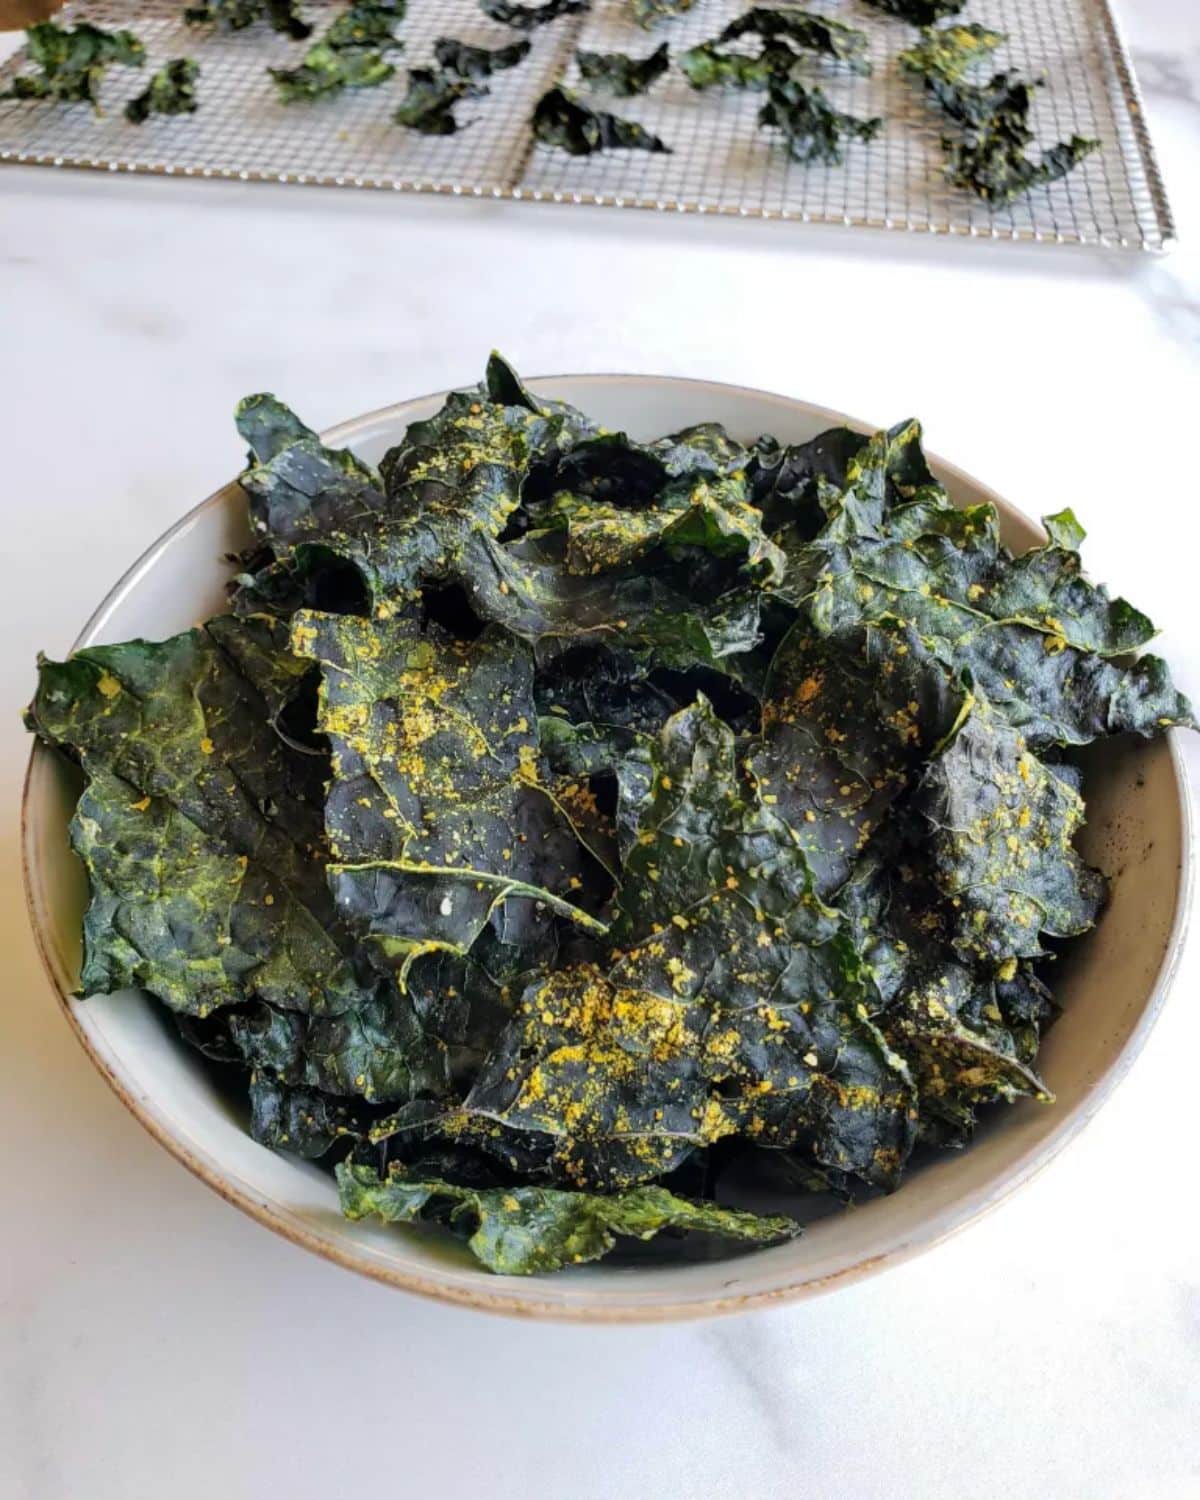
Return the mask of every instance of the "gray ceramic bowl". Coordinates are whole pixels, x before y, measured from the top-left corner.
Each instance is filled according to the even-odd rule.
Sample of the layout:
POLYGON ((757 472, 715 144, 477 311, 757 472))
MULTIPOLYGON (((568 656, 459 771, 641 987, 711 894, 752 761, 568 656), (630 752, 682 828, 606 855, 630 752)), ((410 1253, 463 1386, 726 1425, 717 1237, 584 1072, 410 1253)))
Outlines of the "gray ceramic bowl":
MULTIPOLYGON (((686 1263, 588 1266, 536 1279, 499 1278, 477 1267, 462 1247, 412 1231, 341 1219, 331 1178, 316 1167, 257 1146, 197 1059, 167 1031, 149 998, 138 992, 74 1001, 86 883, 66 841, 73 786, 61 760, 39 747, 32 754, 24 800, 24 855, 31 918, 46 966, 76 1035, 124 1103, 165 1147, 220 1194, 274 1230, 337 1263, 403 1289, 482 1309, 533 1316, 595 1321, 668 1319, 727 1312, 813 1295, 903 1260, 949 1235, 1000 1202, 1074 1137, 1128 1070, 1163 1002, 1181 947, 1190 880, 1188 807, 1181 764, 1170 737, 1152 744, 1109 742, 1092 751, 1084 854, 1113 877, 1112 899, 1098 928, 1065 963, 1057 993, 1065 1012, 1047 1038, 1039 1063, 1058 1100, 1051 1106, 1027 1101, 994 1113, 968 1150, 942 1156, 911 1174, 896 1194, 818 1221, 800 1240, 730 1259, 686 1263)), ((226 556, 248 540, 242 493, 231 484, 195 508, 153 546, 111 591, 75 644, 167 636, 223 608, 226 556)), ((576 403, 610 426, 644 438, 703 419, 719 419, 740 438, 768 431, 786 441, 803 441, 835 423, 870 429, 840 414, 762 392, 697 381, 631 376, 582 376, 536 380, 533 387, 576 403)), ((444 399, 439 394, 385 409, 333 428, 324 438, 377 461, 410 421, 430 415, 444 399)), ((1004 541, 1018 552, 1043 539, 1040 528, 960 470, 931 459, 956 504, 993 500, 1000 511, 1004 541)))

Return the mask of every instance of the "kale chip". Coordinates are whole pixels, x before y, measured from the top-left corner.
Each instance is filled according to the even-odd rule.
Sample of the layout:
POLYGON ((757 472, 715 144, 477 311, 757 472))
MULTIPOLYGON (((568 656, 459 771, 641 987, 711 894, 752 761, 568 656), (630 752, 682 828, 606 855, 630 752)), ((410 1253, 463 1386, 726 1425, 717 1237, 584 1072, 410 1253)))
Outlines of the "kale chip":
MULTIPOLYGON (((1099 140, 1075 135, 1044 150, 1035 162, 1025 152, 1033 137, 1027 123, 1029 104, 1028 85, 1019 82, 984 91, 992 111, 977 125, 967 125, 961 139, 945 138, 951 182, 995 203, 1005 203, 1035 187, 1049 184, 1068 175, 1081 161, 1101 148, 1099 140)), ((960 85, 958 96, 946 113, 960 122, 964 113, 975 113, 973 108, 965 109, 960 85)))
POLYGON ((395 28, 406 14, 406 0, 355 0, 352 4, 333 21, 324 34, 323 39, 327 45, 336 50, 363 48, 387 49, 400 45, 395 35, 395 28))
POLYGON ((870 74, 871 66, 866 56, 870 38, 861 30, 819 13, 790 9, 776 9, 756 6, 730 22, 714 41, 719 45, 751 35, 761 38, 766 43, 783 42, 801 52, 812 52, 846 63, 855 73, 870 74))
POLYGON ((487 88, 455 73, 427 67, 409 69, 407 94, 393 116, 395 122, 422 134, 440 136, 455 134, 461 127, 454 113, 454 106, 464 99, 482 97, 488 92, 487 88))
POLYGON ((575 55, 582 79, 595 87, 612 93, 620 97, 629 97, 645 93, 669 68, 669 47, 664 43, 645 58, 635 59, 620 53, 600 53, 578 50, 575 55))
POLYGON ((899 55, 898 61, 904 70, 923 78, 936 78, 953 85, 959 83, 974 66, 988 59, 1007 39, 1006 33, 991 30, 977 23, 969 23, 939 28, 927 27, 922 29, 920 41, 899 55))
POLYGON ((139 39, 129 31, 108 32, 87 22, 66 29, 46 20, 29 27, 26 32, 27 56, 42 69, 39 74, 17 76, 9 95, 17 99, 53 98, 63 102, 87 102, 98 110, 98 89, 107 69, 112 64, 141 68, 145 59, 145 49, 139 39))
POLYGON ((449 37, 441 37, 435 43, 435 58, 440 69, 464 79, 480 82, 496 72, 512 68, 520 64, 530 52, 532 43, 527 40, 520 40, 508 46, 495 49, 476 47, 449 37))
POLYGON ((295 40, 305 40, 312 34, 312 27, 303 19, 296 0, 207 0, 207 3, 186 6, 183 19, 190 25, 214 24, 232 31, 243 30, 264 19, 273 30, 295 40))
POLYGON ((797 63, 799 57, 783 44, 768 45, 758 57, 721 51, 715 42, 704 42, 678 55, 677 63, 690 85, 698 90, 716 87, 734 87, 765 91, 772 78, 779 74, 787 74, 797 63))
POLYGON ((686 1200, 660 1187, 645 1187, 606 1197, 541 1187, 471 1188, 444 1181, 416 1179, 397 1166, 383 1179, 369 1166, 345 1163, 337 1169, 342 1210, 350 1220, 373 1215, 389 1223, 409 1223, 424 1219, 437 1220, 467 1239, 472 1252, 487 1269, 502 1275, 531 1275, 601 1258, 613 1248, 619 1237, 646 1240, 665 1230, 701 1232, 762 1245, 781 1242, 799 1231, 788 1217, 764 1217, 686 1200))
POLYGON ((953 129, 942 137, 951 182, 996 204, 1004 204, 1036 187, 1060 180, 1101 146, 1098 140, 1074 136, 1042 151, 1036 160, 1027 153, 1035 138, 1029 121, 1034 89, 1041 86, 1041 80, 1028 81, 1011 72, 998 72, 984 85, 965 80, 973 64, 985 60, 1005 38, 980 26, 949 27, 943 32, 924 32, 921 44, 900 56, 903 69, 924 79, 927 95, 953 129))
POLYGON ((537 104, 532 119, 534 135, 543 144, 561 149, 572 155, 587 155, 606 149, 638 149, 658 153, 669 153, 671 148, 639 124, 583 104, 574 93, 562 86, 556 86, 543 95, 537 104))
POLYGON ((272 68, 268 70, 275 81, 282 101, 288 103, 341 93, 344 89, 377 86, 393 76, 395 68, 384 56, 384 52, 402 49, 403 43, 394 35, 394 28, 405 15, 405 0, 358 0, 338 16, 316 43, 307 50, 299 66, 292 68, 272 68))
POLYGON ((843 161, 843 141, 846 137, 870 143, 882 128, 883 122, 879 117, 865 119, 833 109, 820 87, 807 86, 797 78, 773 73, 767 80, 767 101, 759 111, 759 125, 777 128, 783 133, 789 154, 793 159, 805 163, 823 162, 836 165, 843 161))
MULTIPOLYGON (((239 1084, 255 1140, 335 1169, 344 1213, 447 1228, 491 1271, 524 1275, 557 1270, 661 1233, 716 1235, 747 1248, 798 1233, 794 1220, 735 1207, 764 1177, 847 1200, 896 1189, 914 1152, 965 1146, 987 1112, 1018 1099, 1053 1103, 1037 1055, 1057 1011, 1050 987, 1061 951, 1101 920, 1108 884, 1076 849, 1088 789, 1070 751, 1100 736, 1195 725, 1163 662, 1141 652, 1154 633, 1150 619, 1083 573, 1083 529, 1069 509, 1045 519, 1046 543, 1016 557, 1002 545, 993 506, 954 507, 925 458, 916 421, 867 436, 841 427, 791 446, 702 423, 646 441, 603 429, 574 407, 543 396, 494 355, 479 386, 452 394, 374 465, 329 446, 272 395, 247 397, 236 416, 250 455, 242 480, 256 543, 239 562, 230 612, 169 640, 89 647, 65 662, 42 661, 28 724, 83 776, 70 837, 88 877, 81 994, 141 987, 163 1004, 186 1041, 239 1084)), ((957 89, 964 46, 925 39, 922 71, 957 89)), ((482 65, 455 44, 440 60, 467 89, 482 65)))
POLYGON ((270 68, 269 72, 276 83, 282 103, 291 103, 340 93, 345 89, 377 86, 393 76, 395 69, 379 52, 366 48, 335 48, 323 40, 311 45, 296 68, 270 68))
POLYGON ((539 5, 530 5, 511 3, 507 0, 479 0, 480 9, 487 17, 518 30, 530 31, 565 16, 587 13, 591 8, 591 0, 545 0, 539 5))
POLYGON ((125 117, 132 123, 141 124, 152 114, 176 115, 195 112, 198 107, 195 88, 195 82, 200 70, 198 64, 190 58, 171 59, 152 76, 146 89, 127 103, 124 109, 125 117))

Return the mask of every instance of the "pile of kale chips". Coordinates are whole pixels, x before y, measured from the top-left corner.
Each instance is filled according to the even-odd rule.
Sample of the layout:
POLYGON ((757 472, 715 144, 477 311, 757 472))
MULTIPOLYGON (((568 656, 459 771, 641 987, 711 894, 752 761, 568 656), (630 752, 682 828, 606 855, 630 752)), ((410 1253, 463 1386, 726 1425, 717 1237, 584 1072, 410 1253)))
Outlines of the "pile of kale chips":
POLYGON ((1060 943, 1095 924, 1106 887, 1072 845, 1085 810, 1069 747, 1127 730, 1148 736, 1191 719, 1161 660, 1135 653, 1153 632, 1147 617, 1084 578, 1071 512, 1047 519, 1048 545, 1017 558, 1001 547, 992 506, 955 509, 925 463, 915 422, 866 438, 839 428, 794 448, 765 437, 747 447, 710 422, 642 444, 533 393, 495 356, 483 384, 412 426, 377 469, 322 442, 272 395, 247 398, 236 417, 251 454, 242 480, 258 545, 241 559, 228 613, 168 641, 95 647, 42 667, 29 724, 84 772, 71 838, 91 881, 81 993, 143 987, 174 1012, 184 1037, 243 1076, 256 1140, 335 1165, 345 1213, 446 1223, 491 1270, 528 1274, 603 1255, 619 1237, 691 1229, 762 1244, 796 1232, 794 1222, 723 1206, 738 1172, 770 1164, 776 1180, 852 1195, 895 1187, 916 1144, 962 1145, 985 1104, 1048 1093, 1035 1070, 1040 1035, 1055 1011, 1047 984, 1060 943))

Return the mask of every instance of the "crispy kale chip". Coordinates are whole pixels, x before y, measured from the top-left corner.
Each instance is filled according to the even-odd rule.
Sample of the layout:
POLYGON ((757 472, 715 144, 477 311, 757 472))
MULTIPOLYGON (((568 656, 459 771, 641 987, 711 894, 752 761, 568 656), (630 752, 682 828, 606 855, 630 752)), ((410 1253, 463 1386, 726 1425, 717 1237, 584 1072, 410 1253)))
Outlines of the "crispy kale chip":
POLYGON ((473 46, 453 38, 441 37, 435 43, 435 59, 440 68, 461 78, 480 82, 498 72, 518 66, 528 55, 533 44, 525 38, 508 46, 492 49, 473 46))
POLYGON ((383 962, 405 976, 414 959, 436 950, 466 956, 489 923, 506 944, 532 945, 548 935, 560 917, 601 936, 607 925, 571 898, 585 889, 588 855, 565 806, 546 782, 539 755, 532 654, 526 644, 494 626, 466 642, 405 617, 380 620, 301 613, 293 622, 292 649, 323 667, 319 723, 333 747, 333 777, 325 812, 332 858, 328 876, 340 911, 383 962))
POLYGON ((543 95, 537 104, 532 119, 533 132, 540 142, 578 156, 609 149, 638 149, 658 153, 669 153, 671 148, 639 124, 583 104, 574 93, 562 86, 556 86, 543 95))
POLYGON ((590 961, 554 973, 525 992, 506 1031, 447 1130, 500 1158, 575 1186, 604 1192, 651 1181, 720 1139, 742 1135, 765 1146, 798 1149, 819 1164, 884 1186, 894 1180, 911 1146, 915 1102, 907 1075, 858 1004, 853 953, 839 936, 837 915, 816 898, 805 858, 737 763, 734 738, 702 698, 667 721, 654 752, 654 780, 626 861, 614 933, 620 945, 608 970, 590 961))
MULTIPOLYGON (((742 1213, 766 1182, 845 1200, 895 1189, 914 1153, 966 1145, 985 1113, 1014 1100, 1052 1101, 1037 1055, 1057 1011, 1049 987, 1062 949, 1101 920, 1109 883, 1076 848, 1088 788, 1072 749, 1112 733, 1156 734, 1194 720, 1159 658, 1139 654, 1154 633, 1148 617, 1083 573, 1080 524, 1068 509, 1045 519, 1045 544, 1013 556, 990 503, 956 509, 924 456, 917 422, 869 435, 838 427, 791 446, 701 423, 650 440, 604 429, 492 357, 482 383, 431 405, 376 466, 327 444, 273 396, 247 397, 236 417, 250 454, 242 480, 256 542, 240 561, 230 613, 167 641, 88 647, 66 662, 42 662, 29 726, 83 775, 70 835, 90 881, 80 992, 148 989, 210 1065, 240 1077, 249 1131, 264 1145, 335 1167, 346 1214, 449 1228, 494 1272, 533 1275, 686 1230, 755 1246, 798 1232, 792 1218, 742 1213)), ((939 42, 921 67, 947 84, 970 66, 939 42)), ((453 47, 461 85, 489 66, 453 47)))
POLYGON ((132 123, 141 124, 153 114, 175 115, 195 112, 198 107, 195 85, 200 70, 198 64, 190 58, 177 58, 169 61, 153 75, 146 89, 127 103, 124 110, 125 117, 132 123))
POLYGON ((645 58, 636 59, 620 53, 601 53, 579 50, 575 55, 582 78, 594 87, 607 91, 621 97, 630 97, 644 93, 669 69, 669 46, 664 43, 645 58))
POLYGON ((359 594, 374 606, 414 591, 421 576, 449 571, 452 561, 487 535, 498 534, 516 507, 529 453, 530 427, 515 410, 456 393, 433 421, 412 425, 402 446, 388 455, 382 475, 344 450, 330 450, 273 395, 248 397, 238 406, 237 425, 250 447, 250 466, 240 478, 250 502, 252 525, 270 546, 273 560, 263 576, 246 575, 244 586, 254 608, 263 594, 295 593, 298 602, 321 605, 335 593, 341 571, 352 570, 359 594))
POLYGON ((139 39, 127 30, 108 32, 86 22, 64 29, 49 20, 30 26, 25 33, 28 58, 41 69, 40 73, 15 77, 10 94, 15 99, 53 98, 63 102, 87 102, 98 109, 98 90, 107 69, 112 64, 141 68, 145 59, 145 50, 139 39))
POLYGON ((867 5, 918 26, 927 27, 938 21, 957 15, 965 8, 966 0, 866 0, 867 5))
POLYGON ((1154 628, 1143 614, 1084 577, 1077 546, 1082 534, 1069 511, 1048 519, 1049 544, 1015 559, 1000 545, 996 512, 990 505, 956 511, 923 462, 919 425, 910 421, 867 441, 850 433, 825 434, 818 445, 769 455, 771 470, 755 472, 751 486, 767 509, 785 513, 785 498, 804 519, 780 538, 790 556, 784 589, 821 634, 836 638, 847 629, 896 619, 912 627, 946 667, 969 676, 995 710, 1037 750, 1053 745, 1081 745, 1103 735, 1134 732, 1147 736, 1192 720, 1188 703, 1174 690, 1162 661, 1150 655, 1124 659, 1150 639, 1154 628), (826 507, 825 527, 809 539, 802 530, 826 507))
POLYGON ((389 1223, 410 1223, 425 1219, 441 1222, 467 1239, 470 1250, 486 1268, 501 1275, 532 1275, 602 1258, 621 1238, 647 1240, 664 1231, 698 1232, 760 1245, 776 1243, 798 1234, 798 1226, 785 1216, 764 1217, 681 1198, 663 1187, 645 1187, 605 1196, 534 1186, 479 1189, 438 1180, 416 1179, 395 1166, 384 1179, 371 1167, 347 1162, 337 1168, 342 1211, 353 1220, 373 1215, 389 1223))
POLYGON ((942 137, 951 182, 996 204, 1004 204, 1025 193, 1063 178, 1101 145, 1098 140, 1075 136, 1042 151, 1035 159, 1028 152, 1035 139, 1029 120, 1034 92, 1042 80, 1029 81, 1012 72, 998 72, 985 85, 967 81, 966 75, 975 63, 985 60, 1005 37, 975 25, 924 32, 921 44, 900 56, 903 69, 924 79, 927 95, 952 128, 942 137))
POLYGON ((487 88, 455 73, 427 67, 409 69, 407 95, 392 116, 396 122, 421 134, 443 136, 456 133, 461 127, 453 109, 462 99, 482 97, 488 92, 487 88))
POLYGON ((1005 33, 991 30, 977 23, 968 23, 939 28, 927 27, 922 29, 920 41, 898 56, 901 68, 919 77, 930 79, 937 78, 951 85, 959 83, 973 67, 986 61, 1008 39, 1005 33))
POLYGON ((208 3, 186 6, 183 19, 190 25, 214 24, 231 31, 244 30, 259 21, 266 21, 272 29, 294 40, 306 40, 311 34, 312 28, 303 18, 296 0, 208 0, 208 3))
POLYGON ((344 90, 377 86, 393 76, 395 70, 384 54, 404 47, 393 31, 405 14, 404 0, 377 3, 373 0, 357 0, 348 9, 338 16, 316 43, 307 50, 299 66, 292 68, 272 68, 268 70, 275 81, 282 101, 288 103, 336 94, 344 90))
POLYGON ((591 8, 591 0, 543 0, 542 4, 530 5, 511 3, 507 0, 479 0, 479 6, 483 13, 490 18, 518 30, 529 31, 550 23, 565 16, 587 13, 591 8))
POLYGON ((395 34, 395 28, 404 18, 406 11, 406 0, 355 0, 348 8, 335 18, 324 34, 323 39, 327 45, 336 50, 367 48, 386 50, 401 45, 395 34))
MULTIPOLYGON (((254 995, 289 1011, 339 1012, 356 1003, 361 991, 354 969, 352 946, 340 930, 325 879, 322 822, 325 757, 295 750, 274 730, 269 689, 246 664, 264 623, 222 617, 170 640, 90 648, 64 663, 43 661, 29 722, 37 734, 78 761, 87 781, 72 828, 72 840, 89 873, 93 897, 86 924, 82 992, 89 995, 133 985, 149 989, 174 1009, 201 1016, 254 995)), ((294 679, 290 658, 277 639, 254 662, 279 662, 275 674, 294 679)))
POLYGON ((323 39, 309 48, 299 66, 292 68, 273 68, 269 70, 276 83, 282 103, 290 103, 340 93, 345 89, 372 87, 382 83, 394 75, 395 68, 379 52, 364 48, 335 48, 323 39))
POLYGON ((866 33, 833 18, 805 10, 753 7, 727 25, 715 40, 718 45, 749 36, 757 36, 765 43, 785 43, 800 52, 813 52, 847 64, 855 73, 870 74, 871 66, 866 57, 869 41, 866 33))
MULTIPOLYGON (((1021 82, 985 90, 991 111, 979 125, 966 125, 961 139, 945 139, 951 182, 996 203, 1005 203, 1039 186, 1050 184, 1068 175, 1080 162, 1100 148, 1099 140, 1076 135, 1042 151, 1038 159, 1031 158, 1025 149, 1034 139, 1027 123, 1029 87, 1021 82)), ((950 118, 958 120, 964 102, 960 88, 954 107, 946 111, 950 118)), ((965 113, 975 113, 972 106, 965 113)))
POLYGON ((870 142, 882 128, 882 118, 865 119, 833 109, 820 87, 808 87, 797 78, 773 73, 767 80, 767 101, 759 111, 759 125, 777 128, 783 133, 790 156, 803 163, 823 162, 836 165, 843 161, 843 141, 847 138, 870 142))
POLYGON ((722 51, 715 42, 704 42, 681 53, 676 61, 692 87, 698 90, 716 87, 733 87, 765 91, 770 80, 778 74, 787 74, 797 63, 798 57, 790 48, 778 43, 768 45, 758 57, 722 51))
POLYGON ((913 1076, 919 1099, 918 1139, 941 1145, 958 1145, 970 1137, 981 1105, 1028 1096, 1048 1103, 1052 1096, 1033 1068, 1043 1031, 1056 1014, 1048 991, 1029 966, 1010 959, 996 971, 970 966, 950 948, 946 913, 910 849, 902 852, 893 828, 872 843, 839 894, 838 902, 863 965, 870 1012, 890 1045, 904 1059, 913 1076))

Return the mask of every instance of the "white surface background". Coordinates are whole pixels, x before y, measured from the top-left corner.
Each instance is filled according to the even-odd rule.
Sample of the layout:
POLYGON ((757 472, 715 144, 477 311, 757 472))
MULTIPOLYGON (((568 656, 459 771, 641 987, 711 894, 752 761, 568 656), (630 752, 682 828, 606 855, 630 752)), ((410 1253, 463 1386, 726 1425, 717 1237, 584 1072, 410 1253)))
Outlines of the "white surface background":
POLYGON ((612 1330, 533 1326, 425 1304, 311 1259, 232 1210, 155 1146, 99 1080, 60 1019, 27 934, 17 866, 16 808, 26 751, 16 712, 32 690, 35 649, 61 654, 113 578, 183 510, 234 473, 241 457, 229 412, 243 392, 274 388, 317 427, 411 394, 475 379, 493 343, 526 371, 625 370, 705 376, 775 389, 884 422, 919 413, 932 445, 1035 515, 1073 503, 1088 526, 1090 569, 1154 613, 1181 685, 1200 697, 1195 437, 1200 411, 1200 19, 1193 0, 1139 0, 1124 7, 1184 244, 1167 260, 627 213, 7 170, 0 174, 0 525, 3 849, 0 858, 0 1496, 34 1500, 257 1500, 261 1497, 641 1497, 1049 1497, 1176 1497, 1200 1495, 1200 1261, 1195 1188, 1200 942, 1193 941, 1166 1012, 1133 1075, 1078 1143, 993 1217, 913 1263, 817 1302, 704 1325, 612 1330))

